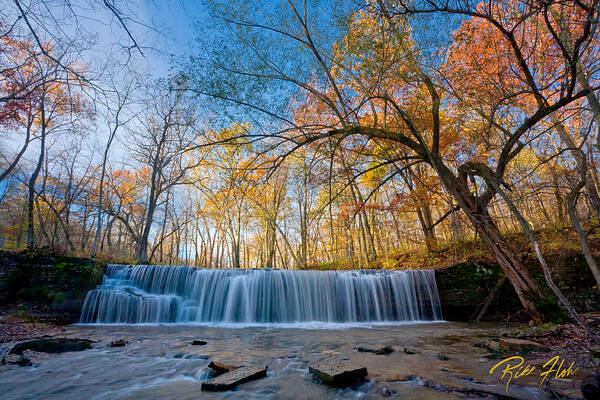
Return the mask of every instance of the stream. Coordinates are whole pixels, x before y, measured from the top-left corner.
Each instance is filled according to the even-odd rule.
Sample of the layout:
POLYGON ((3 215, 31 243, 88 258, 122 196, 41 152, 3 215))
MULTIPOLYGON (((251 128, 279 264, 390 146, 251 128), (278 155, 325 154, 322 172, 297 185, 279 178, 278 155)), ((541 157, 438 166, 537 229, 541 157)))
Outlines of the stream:
MULTIPOLYGON (((488 337, 496 336, 509 327, 505 324, 478 324, 436 322, 387 325, 370 325, 318 324, 305 329, 273 325, 245 327, 159 325, 75 325, 67 327, 61 337, 88 338, 97 341, 90 350, 57 354, 40 354, 29 367, 0 366, 0 398, 5 399, 160 399, 321 399, 365 399, 389 396, 406 399, 464 398, 455 393, 446 393, 423 386, 419 377, 447 386, 462 386, 480 382, 495 388, 505 388, 497 375, 487 373, 497 361, 483 358, 488 352, 473 345, 488 337), (211 360, 237 365, 246 364, 269 367, 267 378, 245 383, 228 392, 201 392, 201 372, 211 360), (352 366, 368 368, 369 376, 366 383, 343 389, 328 387, 315 380, 308 371, 308 366, 331 359, 345 362, 352 366), (388 355, 358 352, 355 347, 377 348, 391 344, 395 351, 388 355), (124 347, 110 347, 110 342, 123 338, 130 343, 124 347), (193 346, 189 343, 195 339, 206 340, 205 346, 193 346), (440 359, 439 353, 446 355, 448 360, 440 359)), ((513 384, 509 390, 522 390, 524 398, 541 398, 535 380, 520 380, 518 384, 529 383, 532 387, 519 388, 513 384)))

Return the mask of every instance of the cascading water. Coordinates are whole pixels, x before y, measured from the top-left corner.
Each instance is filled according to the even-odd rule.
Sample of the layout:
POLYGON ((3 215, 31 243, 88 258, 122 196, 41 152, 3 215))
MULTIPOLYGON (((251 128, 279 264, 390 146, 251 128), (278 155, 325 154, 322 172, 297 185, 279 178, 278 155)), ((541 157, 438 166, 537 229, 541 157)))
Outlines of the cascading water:
POLYGON ((209 269, 186 267, 109 265, 102 285, 88 293, 83 306, 80 323, 299 323, 312 321, 341 323, 362 322, 385 322, 441 320, 442 316, 434 272, 429 270, 389 271, 370 270, 354 271, 309 271, 250 269, 209 269))

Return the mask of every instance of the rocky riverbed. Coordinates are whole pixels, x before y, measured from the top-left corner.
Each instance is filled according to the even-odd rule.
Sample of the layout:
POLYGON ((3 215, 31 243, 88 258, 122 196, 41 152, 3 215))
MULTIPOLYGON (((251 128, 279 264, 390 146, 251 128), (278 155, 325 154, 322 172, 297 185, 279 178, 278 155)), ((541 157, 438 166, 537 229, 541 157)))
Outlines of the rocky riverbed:
MULTIPOLYGON (((553 398, 555 394, 581 399, 580 380, 597 369, 597 360, 590 357, 588 352, 578 353, 568 345, 548 351, 523 354, 525 362, 542 368, 542 364, 557 354, 580 369, 574 376, 558 380, 548 378, 540 388, 540 375, 534 374, 513 380, 507 389, 499 371, 489 374, 490 369, 502 359, 517 354, 517 350, 502 349, 497 352, 480 344, 520 326, 500 324, 432 323, 391 326, 353 327, 313 327, 309 329, 271 327, 145 326, 70 326, 53 336, 88 339, 94 341, 90 350, 52 354, 33 352, 26 353, 32 362, 32 366, 0 365, 0 385, 3 399, 128 399, 143 398, 147 399, 248 398, 365 398, 396 397, 406 399, 441 399, 506 395, 510 398, 537 399, 553 398), (268 366, 267 377, 241 384, 229 392, 201 392, 204 370, 211 360, 235 365, 268 366), (309 372, 309 367, 331 361, 368 369, 368 381, 344 388, 326 386, 309 372), (393 352, 356 351, 358 347, 375 349, 391 347, 393 352), (123 340, 124 346, 110 346, 117 340, 123 340), (206 341, 204 345, 191 345, 194 340, 206 341)), ((0 345, 3 354, 16 343, 6 342, 0 345)), ((541 342, 553 340, 547 335, 539 338, 541 342)), ((573 332, 566 331, 555 335, 571 336, 573 332)))

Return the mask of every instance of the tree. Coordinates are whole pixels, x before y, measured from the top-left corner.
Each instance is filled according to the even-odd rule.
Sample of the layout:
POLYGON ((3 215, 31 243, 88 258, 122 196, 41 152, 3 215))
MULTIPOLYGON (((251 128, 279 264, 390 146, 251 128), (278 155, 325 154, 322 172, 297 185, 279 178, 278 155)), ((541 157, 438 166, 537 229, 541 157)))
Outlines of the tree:
POLYGON ((188 154, 198 145, 199 133, 194 106, 182 92, 171 86, 159 83, 157 89, 150 89, 148 96, 149 102, 147 109, 137 119, 140 125, 140 130, 130 128, 131 136, 131 141, 128 146, 132 156, 142 165, 147 166, 150 174, 145 216, 139 235, 136 235, 136 259, 143 264, 148 263, 148 241, 157 207, 162 204, 164 194, 173 187, 188 182, 188 174, 203 160, 197 159, 189 159, 188 154))
MULTIPOLYGON (((508 67, 521 83, 519 88, 530 101, 527 108, 503 98, 490 99, 511 116, 510 120, 500 119, 500 114, 480 113, 480 109, 453 95, 452 82, 436 70, 435 59, 428 56, 412 38, 409 22, 405 15, 419 12, 401 3, 380 1, 367 4, 349 18, 341 43, 350 35, 361 38, 359 43, 372 51, 355 51, 344 58, 350 62, 337 63, 336 53, 353 49, 329 42, 317 44, 316 37, 327 38, 327 28, 315 23, 306 5, 299 11, 291 1, 286 10, 278 9, 278 26, 253 20, 248 10, 230 12, 224 19, 235 34, 242 38, 237 46, 219 43, 219 49, 236 49, 237 59, 224 66, 218 58, 213 58, 211 73, 226 81, 228 87, 211 80, 209 85, 196 81, 196 91, 277 117, 285 127, 270 136, 278 140, 281 131, 291 132, 282 143, 290 145, 289 153, 299 147, 321 141, 333 140, 342 153, 340 145, 351 140, 382 141, 391 143, 403 149, 405 154, 392 161, 399 163, 422 163, 435 172, 445 191, 452 196, 504 271, 525 308, 538 323, 543 317, 535 305, 543 295, 516 253, 506 242, 488 208, 496 193, 495 184, 505 185, 504 175, 511 162, 536 133, 536 129, 554 113, 586 96, 589 90, 577 86, 577 75, 553 74, 550 82, 537 76, 534 61, 523 54, 526 39, 519 33, 536 24, 546 5, 523 3, 518 7, 506 8, 483 5, 470 8, 463 14, 488 21, 499 31, 510 55, 508 67), (308 94, 322 106, 324 116, 319 123, 311 126, 296 126, 267 102, 249 99, 247 91, 235 92, 250 76, 252 84, 283 84, 308 94), (455 107, 461 107, 482 126, 488 126, 494 136, 494 144, 483 157, 474 151, 458 160, 446 160, 445 147, 451 144, 447 136, 455 137, 457 132, 469 132, 469 121, 464 119, 447 124, 443 117, 443 111, 455 107), (387 120, 377 125, 372 124, 375 114, 366 125, 365 117, 372 102, 379 102, 378 108, 387 110, 387 120), (290 59, 306 61, 310 56, 313 62, 306 62, 307 68, 313 68, 309 79, 306 74, 286 68, 290 59), (277 52, 262 51, 246 44, 261 41, 266 42, 278 40, 284 42, 277 52), (473 183, 481 188, 475 193, 473 183)), ((591 38, 590 29, 583 29, 575 41, 580 49, 587 49, 591 38)), ((560 43, 553 38, 547 49, 560 51, 560 43)), ((582 52, 578 50, 572 54, 576 63, 581 58, 582 52)), ((590 18, 587 27, 598 18, 590 18)), ((196 75, 192 73, 187 76, 188 81, 196 75)))

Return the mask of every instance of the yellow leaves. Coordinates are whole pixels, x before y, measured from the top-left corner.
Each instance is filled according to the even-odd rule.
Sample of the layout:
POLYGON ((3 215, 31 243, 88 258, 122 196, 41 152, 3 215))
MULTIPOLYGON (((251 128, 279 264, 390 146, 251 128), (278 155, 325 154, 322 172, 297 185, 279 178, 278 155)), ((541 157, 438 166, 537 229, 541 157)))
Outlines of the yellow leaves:
POLYGON ((108 194, 111 194, 110 189, 119 199, 123 208, 128 209, 132 212, 137 213, 143 212, 144 206, 143 204, 145 199, 144 192, 150 177, 150 171, 149 167, 145 166, 137 171, 133 171, 126 169, 119 169, 114 171, 110 177, 109 188, 108 194))

